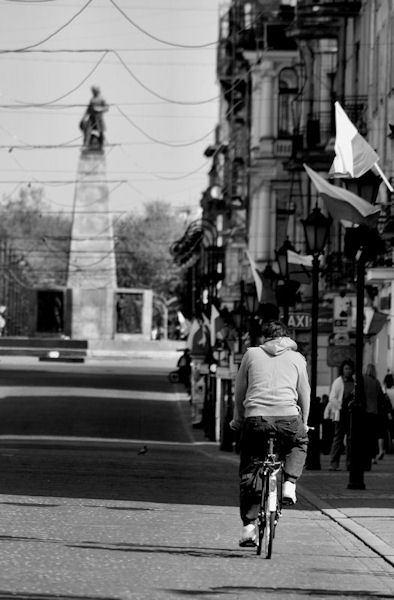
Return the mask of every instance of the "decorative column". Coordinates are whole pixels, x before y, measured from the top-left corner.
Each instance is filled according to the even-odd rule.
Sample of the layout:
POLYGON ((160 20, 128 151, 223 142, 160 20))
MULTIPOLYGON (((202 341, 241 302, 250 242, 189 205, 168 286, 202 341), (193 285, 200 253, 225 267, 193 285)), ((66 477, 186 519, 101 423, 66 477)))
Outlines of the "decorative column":
POLYGON ((262 139, 270 139, 274 137, 275 133, 274 127, 275 123, 274 104, 274 84, 275 74, 273 62, 265 60, 260 64, 255 67, 252 73, 253 95, 251 130, 251 148, 258 148, 262 139))
POLYGON ((260 131, 260 138, 273 138, 275 134, 275 116, 273 108, 274 96, 274 83, 275 73, 273 68, 274 64, 270 61, 262 61, 262 68, 261 99, 260 131))
POLYGON ((106 171, 105 156, 103 150, 91 150, 86 148, 82 150, 78 166, 77 181, 74 200, 72 229, 68 273, 68 287, 72 289, 72 337, 88 339, 111 339, 114 334, 114 298, 117 284, 116 279, 116 268, 112 220, 109 203, 109 193, 106 181, 106 171))
POLYGON ((249 222, 249 249, 254 259, 261 260, 269 260, 271 253, 272 240, 274 233, 272 229, 271 216, 271 197, 270 188, 266 185, 261 185, 259 192, 256 191, 251 198, 251 202, 249 222))

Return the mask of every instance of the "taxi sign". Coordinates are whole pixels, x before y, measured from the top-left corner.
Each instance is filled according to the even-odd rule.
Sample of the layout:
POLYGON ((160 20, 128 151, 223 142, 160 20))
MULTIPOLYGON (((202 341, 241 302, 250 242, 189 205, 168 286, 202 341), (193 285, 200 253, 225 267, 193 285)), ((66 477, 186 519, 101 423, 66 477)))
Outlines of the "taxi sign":
POLYGON ((311 329, 311 317, 310 313, 302 313, 294 312, 289 314, 288 323, 289 328, 301 329, 311 329))

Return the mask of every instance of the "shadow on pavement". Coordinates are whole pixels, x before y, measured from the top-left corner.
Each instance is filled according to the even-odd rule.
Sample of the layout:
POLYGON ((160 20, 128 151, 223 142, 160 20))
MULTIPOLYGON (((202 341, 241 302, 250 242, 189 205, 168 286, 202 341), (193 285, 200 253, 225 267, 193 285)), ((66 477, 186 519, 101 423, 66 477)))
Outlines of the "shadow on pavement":
POLYGON ((0 494, 16 495, 102 499, 163 503, 203 505, 238 506, 237 464, 227 461, 217 461, 199 451, 198 446, 188 445, 151 445, 145 454, 139 454, 139 445, 131 445, 127 448, 120 448, 116 445, 103 448, 99 443, 89 447, 78 447, 75 442, 71 446, 28 444, 19 441, 0 445, 0 494))
MULTIPOLYGON (((15 593, 15 591, 10 591, 0 590, 0 599, 10 600, 12 597, 12 600, 102 600, 102 596, 73 595, 55 594, 38 593, 30 592, 15 593)), ((113 599, 114 600, 119 600, 119 596, 114 596, 113 599)), ((112 600, 110 596, 106 596, 106 600, 112 600)))
POLYGON ((325 598, 329 596, 336 597, 356 598, 357 600, 361 600, 365 598, 378 598, 384 600, 392 600, 392 595, 371 591, 329 590, 322 588, 305 588, 295 587, 289 588, 281 587, 247 586, 222 586, 218 587, 211 587, 205 590, 199 589, 194 590, 186 589, 170 589, 162 590, 181 596, 201 596, 211 594, 242 594, 246 596, 249 593, 258 593, 271 594, 279 598, 283 598, 287 595, 294 598, 296 594, 298 598, 303 595, 307 597, 320 597, 325 598))

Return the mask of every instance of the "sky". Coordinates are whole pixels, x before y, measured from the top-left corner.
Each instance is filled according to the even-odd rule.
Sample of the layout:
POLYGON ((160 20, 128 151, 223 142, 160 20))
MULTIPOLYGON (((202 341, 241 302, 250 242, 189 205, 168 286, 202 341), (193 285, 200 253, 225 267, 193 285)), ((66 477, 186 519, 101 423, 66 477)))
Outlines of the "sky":
POLYGON ((79 123, 91 96, 90 86, 97 85, 110 108, 106 115, 106 162, 111 211, 116 215, 142 211, 147 202, 157 200, 168 202, 178 211, 198 209, 202 192, 207 187, 210 162, 204 155, 204 149, 214 141, 214 131, 219 115, 219 88, 216 77, 216 42, 218 37, 219 13, 227 3, 222 0, 0 0, 0 199, 18 196, 21 186, 43 187, 45 200, 51 211, 68 213, 72 207, 82 138, 79 123))

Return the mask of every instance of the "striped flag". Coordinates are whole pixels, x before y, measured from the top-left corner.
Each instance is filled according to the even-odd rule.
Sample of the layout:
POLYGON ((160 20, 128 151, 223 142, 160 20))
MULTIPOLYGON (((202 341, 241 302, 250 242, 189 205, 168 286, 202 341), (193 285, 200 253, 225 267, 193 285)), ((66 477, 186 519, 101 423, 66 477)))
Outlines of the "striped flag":
POLYGON ((344 220, 349 221, 353 224, 364 224, 370 226, 375 226, 381 209, 371 204, 357 195, 341 187, 333 185, 328 182, 311 168, 304 164, 304 168, 324 202, 328 211, 335 220, 344 220))
POLYGON ((290 250, 287 250, 287 253, 288 263, 292 264, 301 265, 308 268, 312 268, 313 255, 302 255, 290 250))
POLYGON ((313 257, 308 255, 302 255, 290 250, 287 250, 288 272, 289 278, 297 281, 300 283, 306 284, 310 283, 311 279, 311 275, 312 263, 313 257))
POLYGON ((261 302, 263 287, 262 279, 259 274, 257 268, 256 264, 252 257, 250 253, 246 248, 245 251, 249 261, 252 273, 256 288, 256 293, 258 301, 261 302))

